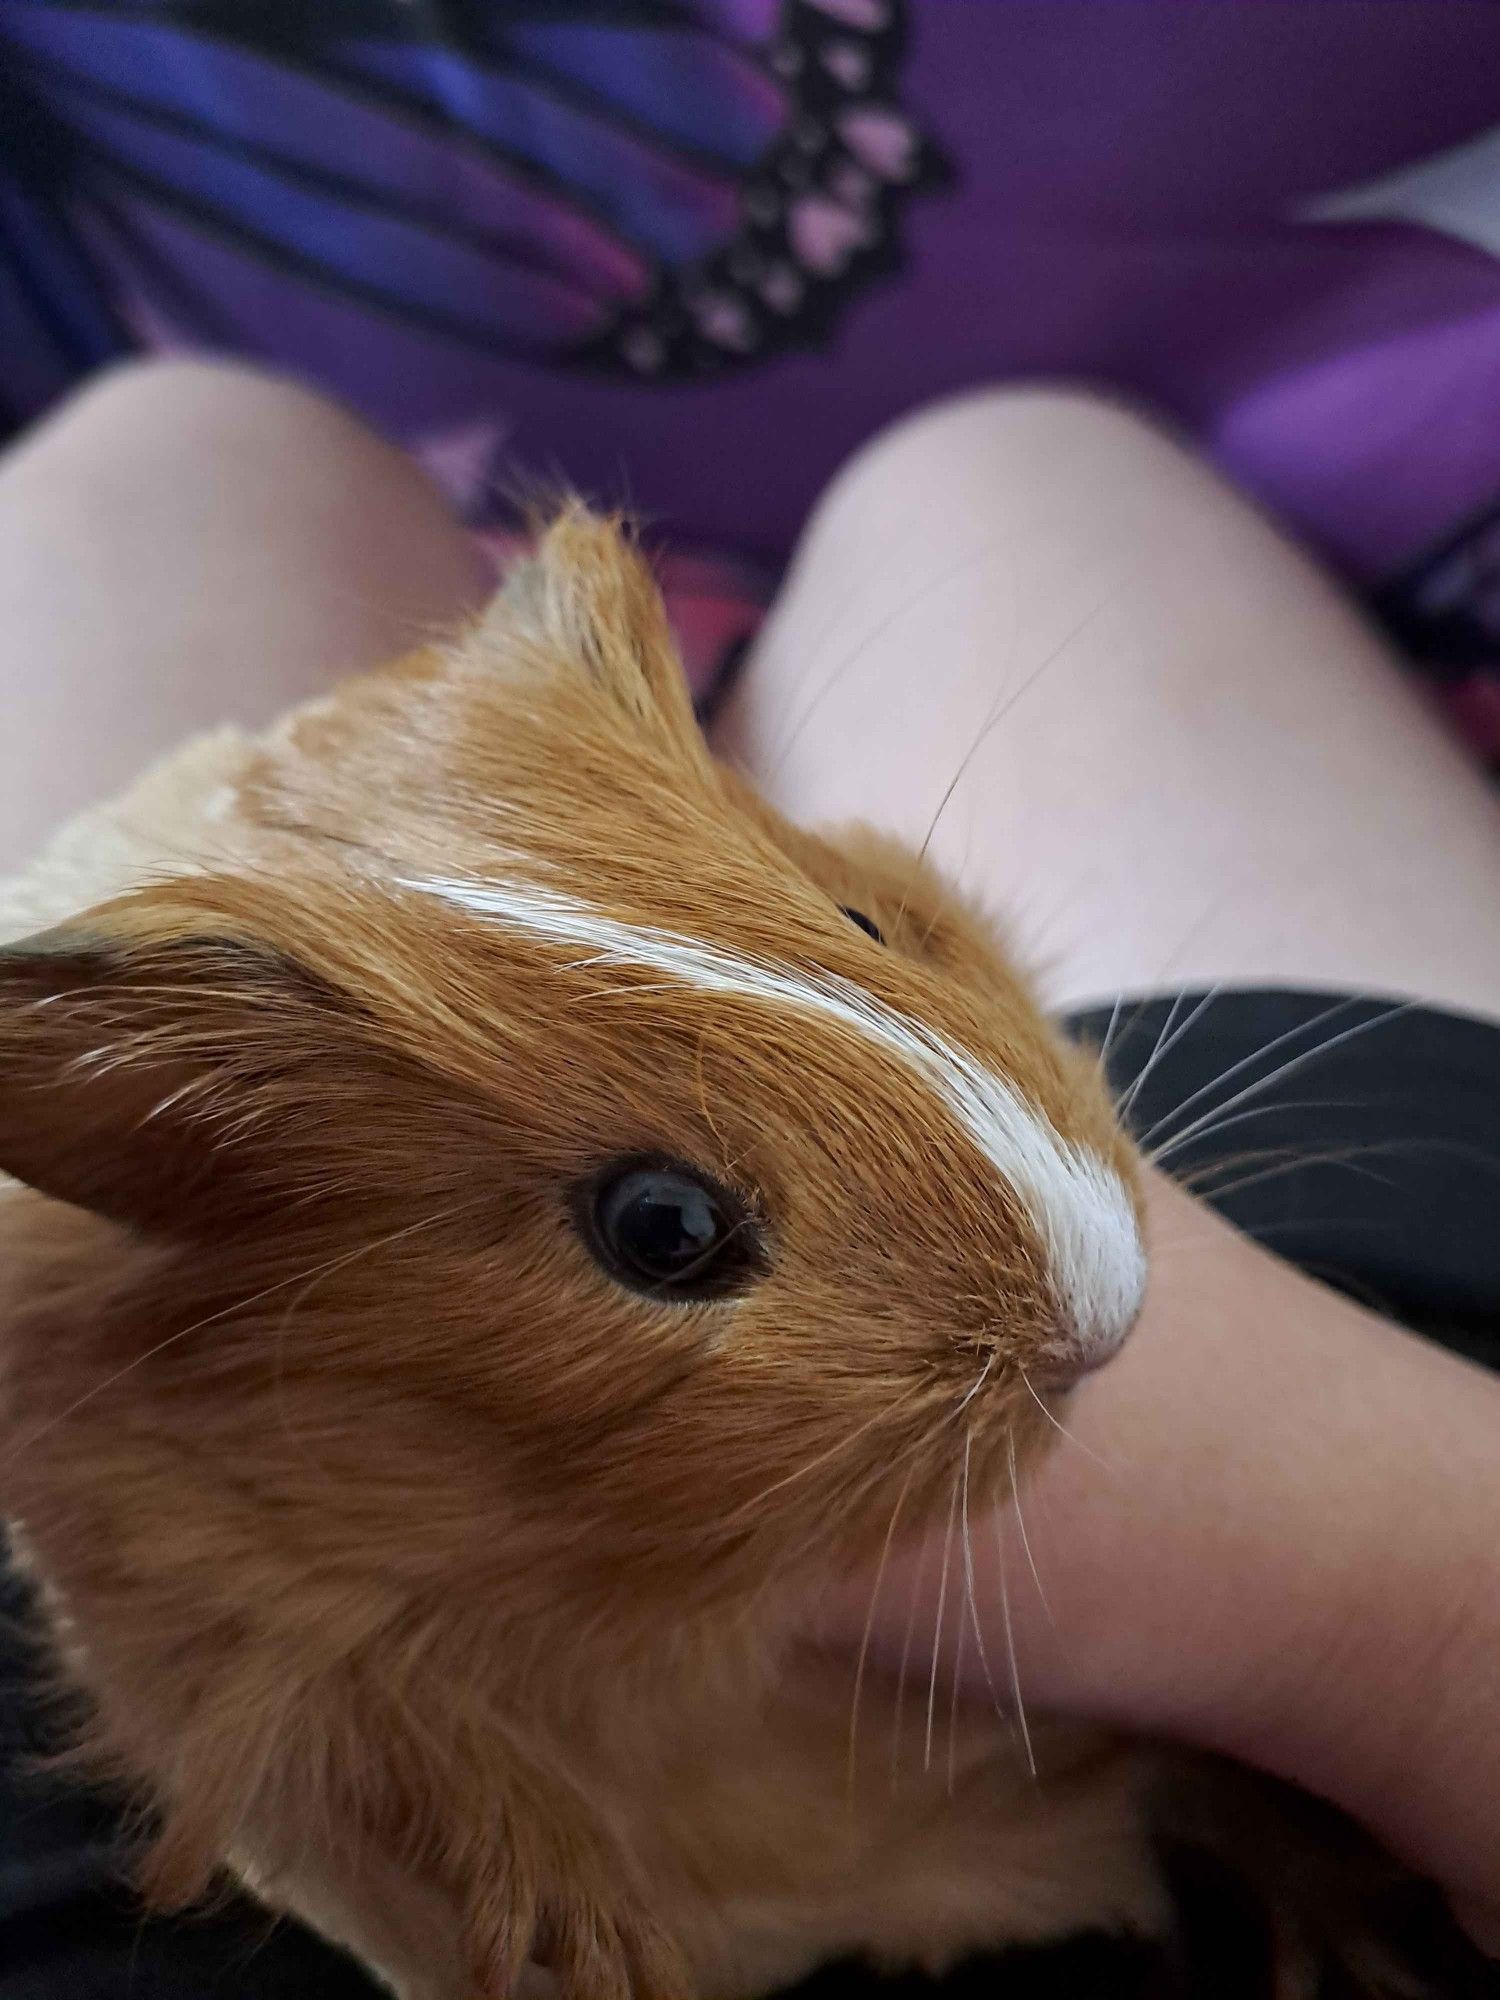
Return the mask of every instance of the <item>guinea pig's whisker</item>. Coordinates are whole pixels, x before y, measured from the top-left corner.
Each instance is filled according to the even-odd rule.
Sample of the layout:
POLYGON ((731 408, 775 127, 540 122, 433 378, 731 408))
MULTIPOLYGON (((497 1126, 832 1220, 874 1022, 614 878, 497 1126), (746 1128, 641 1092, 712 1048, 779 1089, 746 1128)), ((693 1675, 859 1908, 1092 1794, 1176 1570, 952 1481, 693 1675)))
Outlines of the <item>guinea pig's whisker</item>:
POLYGON ((699 1108, 719 1150, 721 1171, 732 1172, 729 1147, 713 1114, 704 1064, 710 1029, 706 1023, 698 1035, 694 1060, 694 1079, 699 1108))
POLYGON ((1057 1630, 1056 1621, 1041 1581, 1025 1524, 1018 1478, 1014 1434, 1007 1439, 1010 1479, 1011 1501, 1023 1550, 1039 1601, 1050 1624, 1057 1630))
POLYGON ((935 1440, 930 1432, 911 1439, 903 1449, 867 1469, 826 1496, 826 1504, 820 1509, 818 1525, 794 1546, 782 1545, 780 1569, 797 1568, 802 1561, 826 1558, 829 1522, 835 1520, 854 1522, 867 1518, 868 1508, 876 1495, 888 1492, 893 1478, 905 1468, 908 1481, 914 1481, 924 1461, 931 1462, 935 1440))
MULTIPOLYGON (((1129 1042, 1146 1011, 1160 1000, 1162 990, 1171 971, 1214 918, 1222 913, 1229 898, 1215 895, 1206 903, 1169 951, 1158 974, 1140 994, 1121 1029, 1117 1025, 1125 997, 1122 992, 1116 995, 1100 1056, 1101 1066, 1106 1067, 1110 1053, 1129 1042)), ((1132 1085, 1126 1084, 1115 1101, 1116 1116, 1119 1115, 1120 1097, 1132 1091, 1132 1085)), ((1212 1000, 1222 992, 1223 981, 1214 984, 1207 997, 1212 1000)), ((1178 994, 1178 999, 1185 997, 1185 991, 1178 994)))
POLYGON ((883 1405, 851 1432, 792 1471, 779 1478, 742 1503, 723 1519, 725 1526, 738 1521, 746 1514, 753 1511, 778 1492, 800 1480, 846 1451, 861 1437, 902 1410, 924 1386, 920 1383, 913 1383, 890 1404, 883 1405))
POLYGON ((1018 1375, 1023 1385, 1045 1418, 1066 1442, 1081 1452, 1104 1470, 1113 1474, 1117 1468, 1080 1440, 1063 1425, 1038 1393, 1024 1367, 1018 1365, 1018 1375))
POLYGON ((941 1654, 941 1641, 946 1605, 952 1543, 959 1499, 959 1480, 955 1473, 944 1540, 942 1564, 934 1625, 927 1707, 923 1770, 929 1773, 931 1768, 937 1684, 941 1654))
POLYGON ((1186 996, 1185 990, 1179 989, 1173 996, 1167 1013, 1158 1031, 1150 1053, 1133 1080, 1115 1099, 1113 1109, 1115 1117, 1122 1123, 1126 1121, 1129 1111, 1139 1090, 1156 1065, 1162 1051, 1164 1041, 1172 1031, 1178 1010, 1186 996))
MULTIPOLYGON (((910 896, 940 822, 958 787, 980 749, 1016 701, 1053 661, 1050 655, 1007 696, 1003 690, 997 694, 940 798, 913 861, 897 912, 895 927, 898 931, 906 913, 910 896)), ((1017 593, 1012 599, 1012 627, 1006 657, 1014 658, 1019 632, 1019 597, 1017 593)), ((921 941, 924 947, 931 933, 931 919, 921 941)))
MULTIPOLYGON (((1281 1100, 1233 1113, 1203 1125, 1193 1133, 1194 1143, 1203 1144, 1242 1124, 1272 1117, 1284 1112, 1309 1110, 1356 1109, 1370 1100, 1340 1099, 1303 1099, 1281 1100)), ((1153 1164, 1158 1164, 1171 1156, 1178 1148, 1177 1140, 1167 1140, 1161 1148, 1146 1153, 1153 1164)))
POLYGON ((959 1707, 965 1649, 969 1627, 966 1620, 960 1616, 954 1653, 949 1710, 949 1739, 946 1776, 947 1795, 951 1800, 955 1790, 959 1707))
MULTIPOLYGON (((1305 1157, 1304 1148, 1284 1143, 1277 1146, 1249 1147, 1172 1170, 1172 1179, 1186 1191, 1212 1198, 1211 1184, 1217 1175, 1286 1162, 1295 1162, 1305 1157)), ((1163 1239, 1156 1237, 1158 1249, 1163 1239)))
POLYGON ((897 930, 905 914, 910 896, 939 825, 960 784, 984 745, 1027 693, 1055 666, 1094 620, 1106 610, 1117 593, 1110 593, 1079 620, 1057 645, 1007 694, 1000 698, 984 720, 941 796, 916 855, 897 914, 896 925, 897 930))
MULTIPOLYGON (((1162 1046, 1162 1040, 1183 997, 1180 993, 1172 1002, 1172 1009, 1162 1024, 1162 1032, 1156 1036, 1156 1045, 1134 1078, 1114 1100, 1114 1115, 1123 1124, 1140 1093, 1140 1089, 1166 1050, 1162 1046)), ((1140 1135, 1140 1146, 1148 1146, 1152 1137, 1171 1118, 1176 1118, 1177 1107, 1160 1118, 1140 1135)), ((1216 1000, 1224 990, 1224 982, 1217 980, 1208 990, 1205 1000, 1216 1000)), ((1184 1023, 1185 1028, 1190 1028, 1204 1007, 1204 1002, 1199 1003, 1184 1023)), ((1178 1038, 1175 1034, 1165 1048, 1171 1048, 1178 1038)), ((1135 1020, 1140 1020, 1140 1008, 1136 1008, 1135 1020)), ((1147 1006, 1151 1003, 1149 998, 1141 1006, 1147 1006)))
POLYGON ((1182 1147, 1211 1133, 1226 1129, 1229 1121, 1226 1115, 1263 1092, 1282 1079, 1296 1073, 1308 1064, 1324 1057, 1341 1044, 1387 1023, 1398 1014, 1408 1012, 1417 1003, 1407 1002, 1391 1008, 1375 1017, 1327 1038, 1316 1046, 1284 1062, 1265 1076, 1247 1085, 1220 1105, 1203 1114, 1168 1139, 1149 1156, 1155 1165, 1163 1162, 1182 1147))
POLYGON ((1038 1769, 1021 1689, 1017 1654, 1008 1588, 1006 1551, 1002 1517, 997 1511, 993 1517, 997 1555, 1003 1624, 1015 1710, 1015 1716, 1030 1773, 1035 1778, 1038 1769))
POLYGON ((1288 1160, 1245 1173, 1207 1191, 1207 1198, 1216 1203, 1256 1186, 1271 1182, 1304 1168, 1319 1166, 1338 1167, 1387 1186, 1394 1185, 1390 1178, 1363 1163, 1362 1155, 1371 1152, 1383 1152, 1399 1147, 1401 1142, 1391 1142, 1390 1148, 1374 1141, 1371 1145, 1342 1149, 1329 1149, 1299 1154, 1288 1160))
MULTIPOLYGON (((1240 1183, 1218 1181, 1218 1176, 1240 1173, 1257 1178, 1271 1179, 1307 1166, 1349 1165, 1353 1171, 1364 1171, 1368 1178, 1386 1179, 1352 1164, 1370 1156, 1381 1156, 1430 1144, 1442 1149, 1443 1142, 1400 1139, 1387 1141, 1360 1141, 1340 1147, 1310 1149, 1299 1144, 1248 1148, 1205 1161, 1195 1168, 1173 1171, 1173 1178, 1186 1190, 1212 1202, 1233 1191, 1240 1183)), ((1476 1152, 1475 1157, 1500 1173, 1500 1163, 1476 1152)))
MULTIPOLYGON (((1357 1146, 1331 1146, 1315 1153, 1283 1148, 1291 1157, 1207 1191, 1214 1203, 1229 1195, 1308 1166, 1338 1166, 1386 1186, 1395 1186, 1388 1174, 1380 1174, 1363 1162, 1369 1157, 1402 1152, 1448 1152, 1500 1177, 1500 1156, 1488 1154, 1478 1146, 1464 1146, 1436 1139, 1394 1138, 1387 1140, 1369 1140, 1357 1146)), ((1281 1226, 1309 1226, 1301 1216, 1294 1216, 1281 1226)), ((1220 1170, 1233 1162, 1217 1162, 1220 1170)), ((1204 1168, 1204 1177, 1215 1168, 1204 1168)))
MULTIPOLYGON (((996 1714, 1003 1714, 1004 1710, 991 1668, 978 1615, 969 1503, 970 1464, 973 1438, 970 1430, 966 1433, 962 1469, 961 1506, 963 1546, 968 1617, 972 1624, 981 1666, 996 1714)), ((1011 1458, 1012 1482, 1014 1478, 1014 1453, 1012 1448, 1011 1458)))
MULTIPOLYGON (((939 590, 962 575, 986 554, 993 537, 988 537, 956 559, 885 613, 840 657, 806 703, 783 742, 773 754, 772 771, 779 775, 816 711, 849 671, 860 662, 869 648, 906 617, 925 603, 939 590)), ((836 621, 831 619, 818 640, 819 649, 836 621)))
MULTIPOLYGON (((1404 1014, 1415 1004, 1409 1000, 1369 1020, 1363 1020, 1290 1058, 1210 1108, 1168 1136, 1149 1155, 1153 1163, 1168 1159, 1179 1148, 1207 1134, 1228 1128, 1228 1114, 1239 1104, 1246 1104, 1284 1076, 1290 1076, 1353 1037, 1384 1025, 1395 1014, 1404 1014)), ((1299 1028, 1292 1028, 1241 1059, 1189 1095, 1160 1121, 1154 1130, 1170 1125, 1200 1100, 1303 1032, 1355 1003, 1350 1000, 1341 1000, 1299 1028)), ((1269 1114, 1281 1106, 1263 1106, 1269 1114)))
POLYGON ((999 1349, 992 1349, 984 1363, 975 1381, 961 1399, 954 1414, 959 1416, 983 1389, 999 1357, 999 1349))
MULTIPOLYGON (((1289 1146, 1254 1149, 1205 1163, 1193 1172, 1178 1176, 1183 1186, 1213 1201, 1307 1166, 1340 1166, 1390 1186, 1390 1178, 1363 1164, 1368 1158, 1421 1151, 1445 1154, 1500 1177, 1500 1157, 1473 1146, 1432 1138, 1405 1138, 1355 1143, 1344 1147, 1312 1150, 1289 1146), (1210 1184, 1214 1176, 1238 1168, 1252 1170, 1226 1183, 1210 1184)), ((1298 1215, 1275 1227, 1312 1226, 1311 1222, 1298 1215)))
POLYGON ((858 1725, 869 1650, 872 1639, 875 1616, 898 1523, 916 1471, 915 1459, 910 1466, 894 1503, 872 1585, 870 1599, 857 1659, 852 1696, 848 1744, 846 1790, 852 1802, 856 1778, 858 1725))
MULTIPOLYGON (((813 691, 810 699, 789 725, 780 748, 773 752, 772 773, 780 772, 801 732, 823 698, 884 628, 879 624, 857 642, 852 658, 844 654, 824 681, 815 682, 814 678, 828 655, 830 644, 839 632, 847 615, 860 604, 862 593, 857 581, 844 590, 830 608, 806 652, 802 675, 813 691)), ((904 599, 893 614, 899 617, 906 604, 904 599)), ((931 587, 930 581, 919 588, 924 591, 931 587)))
POLYGON ((183 1340, 213 1324, 240 1313, 283 1290, 307 1282, 425 1228, 433 1227, 479 1204, 466 1202, 317 1265, 296 1273, 177 1330, 110 1375, 19 1442, 12 1460, 36 1446, 41 1440, 133 1372, 183 1340))
POLYGON ((1124 991, 1116 993, 1111 1012, 1097 1056, 1097 1064, 1100 1077, 1107 1080, 1109 1058, 1113 1045, 1125 999, 1124 991))
MULTIPOLYGON (((1293 1057, 1172 1135, 1167 1143, 1174 1149, 1219 1117, 1259 1093, 1283 1076, 1290 1074, 1349 1040, 1412 1010, 1414 1002, 1401 1002, 1388 1007, 1379 1014, 1331 1036, 1293 1057)), ((1269 1055, 1359 1003, 1359 996, 1349 996, 1330 1005, 1312 1018, 1280 1034, 1230 1066, 1184 1099, 1153 1131, 1169 1125, 1221 1087, 1269 1055)), ((1152 1156, 1159 1160, 1168 1154, 1164 1146, 1152 1156)))
POLYGON ((906 1687, 915 1634, 916 1619, 927 1562, 927 1545, 924 1541, 920 1549, 913 1581, 898 1669, 891 1746, 891 1787, 894 1794, 899 1784, 901 1743, 906 1704, 906 1687))
POLYGON ((1150 1057, 1116 1106, 1116 1116, 1123 1124, 1127 1121, 1142 1088, 1158 1064, 1206 1013, 1223 990, 1223 982, 1216 982, 1200 999, 1183 1021, 1173 1030, 1171 1024, 1177 1008, 1186 995, 1180 992, 1174 1000, 1150 1057))

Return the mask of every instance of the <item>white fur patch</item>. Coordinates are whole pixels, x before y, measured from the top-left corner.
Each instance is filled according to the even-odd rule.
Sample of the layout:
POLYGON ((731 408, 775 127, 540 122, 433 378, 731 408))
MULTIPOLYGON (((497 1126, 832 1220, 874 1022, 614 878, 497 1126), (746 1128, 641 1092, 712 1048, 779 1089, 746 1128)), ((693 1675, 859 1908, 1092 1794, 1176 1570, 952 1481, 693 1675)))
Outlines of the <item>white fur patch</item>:
POLYGON ((925 1081, 1023 1203, 1045 1247, 1068 1361, 1090 1365, 1108 1357, 1125 1337, 1139 1307, 1146 1270, 1132 1205, 1120 1177, 1096 1155, 1063 1139, 1015 1088, 932 1028, 899 1013, 847 978, 745 956, 669 930, 613 920, 572 895, 533 883, 428 878, 403 880, 397 886, 436 898, 513 929, 586 952, 577 964, 645 967, 703 991, 761 1000, 833 1020, 894 1057, 925 1081))

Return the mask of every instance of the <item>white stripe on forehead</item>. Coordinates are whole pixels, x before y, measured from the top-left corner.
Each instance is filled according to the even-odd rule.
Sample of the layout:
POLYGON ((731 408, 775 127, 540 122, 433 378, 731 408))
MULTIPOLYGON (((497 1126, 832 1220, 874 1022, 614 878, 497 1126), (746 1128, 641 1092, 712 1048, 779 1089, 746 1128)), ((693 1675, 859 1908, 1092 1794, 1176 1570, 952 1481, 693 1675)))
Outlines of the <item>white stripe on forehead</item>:
POLYGON ((844 977, 738 953, 666 929, 620 922, 565 892, 528 882, 474 882, 442 877, 401 880, 398 885, 541 939, 582 949, 579 966, 611 965, 650 969, 697 990, 763 1002, 835 1022, 896 1059, 925 1083, 1023 1203, 1046 1249, 1052 1283, 1075 1338, 1089 1358, 1100 1358, 1123 1337, 1139 1305, 1145 1265, 1132 1206, 1120 1179, 1098 1156, 1063 1139, 1014 1087, 937 1031, 902 1014, 844 977))

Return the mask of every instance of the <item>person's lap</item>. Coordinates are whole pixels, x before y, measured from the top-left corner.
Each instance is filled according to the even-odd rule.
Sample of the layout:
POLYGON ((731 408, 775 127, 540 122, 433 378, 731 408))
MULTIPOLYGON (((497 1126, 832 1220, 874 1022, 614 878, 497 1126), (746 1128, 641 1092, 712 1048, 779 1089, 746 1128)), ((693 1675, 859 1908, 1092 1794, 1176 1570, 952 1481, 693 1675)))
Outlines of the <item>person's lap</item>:
MULTIPOLYGON (((716 738, 794 818, 866 818, 923 841, 1033 947, 1045 944, 1044 989, 1058 1007, 1146 996, 1177 987, 1300 988, 1417 999, 1484 1016, 1500 1017, 1500 807, 1334 590, 1228 490, 1141 420, 1078 395, 1003 393, 940 407, 874 444, 839 480, 811 525, 783 596, 720 717, 716 738)), ((0 868, 21 861, 48 823, 114 787, 180 736, 230 715, 251 721, 466 614, 483 592, 484 566, 415 469, 323 402, 235 370, 153 369, 106 383, 0 467, 0 594, 10 635, 0 868)))
MULTIPOLYGON (((1339 594, 1242 500, 1141 418, 1077 393, 1008 390, 941 405, 880 438, 847 468, 813 517, 780 599, 717 724, 716 740, 796 819, 866 818, 921 841, 1010 925, 1060 1007, 1183 985, 1282 985, 1394 994, 1500 1016, 1500 802, 1339 594)), ((107 378, 0 463, 0 603, 8 609, 0 869, 24 859, 56 819, 104 794, 181 736, 224 719, 256 720, 465 616, 484 594, 486 565, 415 467, 320 397, 239 369, 157 364, 107 378)))
POLYGON ((415 465, 323 398, 245 369, 157 363, 107 373, 0 460, 0 596, 5 636, 0 672, 6 727, 0 746, 0 876, 23 864, 53 825, 125 786, 147 762, 186 736, 224 722, 263 723, 340 674, 400 653, 483 601, 489 569, 415 465))
POLYGON ((794 818, 874 820, 919 842, 1003 918, 1060 1007, 1183 985, 1273 985, 1391 993, 1500 1016, 1500 799, 1424 707, 1389 653, 1333 587, 1240 497, 1142 418, 1078 393, 1003 391, 944 404, 887 433, 848 467, 816 512, 778 605, 720 724, 719 739, 794 818))
POLYGON ((1075 1030, 1108 1047, 1109 1067, 1135 1130, 1238 1225, 1306 1268, 1493 1363, 1500 1274, 1491 1221, 1499 1163, 1492 1114, 1500 1079, 1500 799, 1422 703, 1388 650, 1314 566, 1206 468, 1142 418, 1079 393, 1009 390, 937 406, 874 443, 837 480, 809 527, 786 588, 719 725, 719 741, 795 819, 876 821, 918 843, 997 915, 1075 1030))

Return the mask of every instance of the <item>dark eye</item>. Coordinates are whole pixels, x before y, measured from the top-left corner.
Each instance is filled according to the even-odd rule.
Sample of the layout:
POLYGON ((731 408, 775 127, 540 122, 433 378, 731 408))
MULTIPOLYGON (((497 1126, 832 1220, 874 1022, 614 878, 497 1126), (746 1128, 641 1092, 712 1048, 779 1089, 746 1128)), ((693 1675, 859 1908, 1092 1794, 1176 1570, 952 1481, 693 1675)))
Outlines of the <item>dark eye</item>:
POLYGON ((884 935, 876 924, 864 913, 851 907, 843 906, 841 911, 848 919, 877 943, 885 944, 884 935))
POLYGON ((681 1163, 637 1158, 614 1166, 595 1180, 585 1199, 587 1236, 602 1264, 620 1283, 652 1295, 686 1299, 716 1298, 739 1288, 757 1271, 763 1258, 759 1234, 737 1200, 708 1177, 681 1163))

